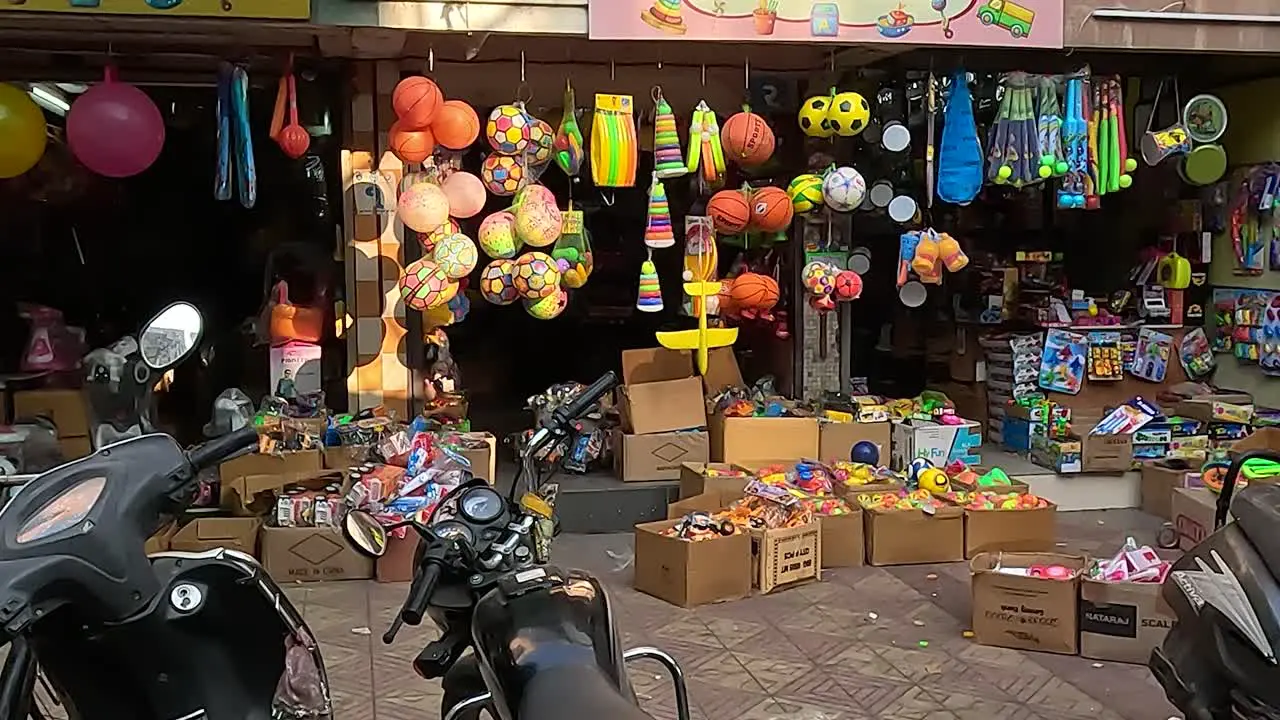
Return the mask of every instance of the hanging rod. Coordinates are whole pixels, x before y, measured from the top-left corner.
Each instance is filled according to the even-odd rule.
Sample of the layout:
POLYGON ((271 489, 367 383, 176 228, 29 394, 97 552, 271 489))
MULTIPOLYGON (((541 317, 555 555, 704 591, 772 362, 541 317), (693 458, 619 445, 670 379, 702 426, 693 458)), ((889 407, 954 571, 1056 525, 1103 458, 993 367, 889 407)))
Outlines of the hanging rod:
POLYGON ((1107 20, 1126 20, 1164 22, 1209 23, 1280 24, 1280 15, 1236 14, 1184 12, 1168 12, 1156 10, 1134 10, 1115 8, 1098 8, 1090 12, 1089 18, 1107 20))

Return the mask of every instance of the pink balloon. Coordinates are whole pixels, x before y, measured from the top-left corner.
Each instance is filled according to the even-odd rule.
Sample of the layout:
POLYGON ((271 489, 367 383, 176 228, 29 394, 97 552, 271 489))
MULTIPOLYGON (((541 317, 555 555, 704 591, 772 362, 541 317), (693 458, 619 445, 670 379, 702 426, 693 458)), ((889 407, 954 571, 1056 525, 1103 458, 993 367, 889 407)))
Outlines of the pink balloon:
POLYGON ((146 94, 137 87, 117 80, 113 68, 108 68, 104 81, 88 90, 73 103, 66 119, 66 136, 71 153, 91 171, 107 177, 120 178, 134 176, 148 169, 159 156, 165 142, 165 127, 160 111, 146 94))
POLYGON ((483 182, 474 174, 467 172, 454 172, 446 178, 442 184, 442 188, 449 200, 450 210, 450 215, 459 218, 469 218, 475 216, 483 209, 486 199, 486 193, 483 182))

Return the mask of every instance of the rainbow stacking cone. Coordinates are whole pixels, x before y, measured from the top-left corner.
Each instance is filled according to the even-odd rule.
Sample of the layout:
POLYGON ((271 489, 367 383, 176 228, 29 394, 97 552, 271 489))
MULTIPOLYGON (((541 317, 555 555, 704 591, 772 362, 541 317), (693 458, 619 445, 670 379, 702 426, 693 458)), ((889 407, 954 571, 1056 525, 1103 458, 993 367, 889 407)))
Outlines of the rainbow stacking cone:
POLYGON ((698 326, 697 330, 687 330, 660 332, 654 333, 660 345, 668 349, 696 351, 695 358, 700 373, 706 375, 710 349, 730 346, 735 343, 738 335, 738 328, 709 328, 707 318, 707 305, 706 298, 715 297, 720 292, 721 283, 717 281, 684 283, 684 292, 693 298, 701 298, 702 302, 694 302, 697 307, 698 326))
POLYGON ((680 5, 681 0, 654 0, 653 6, 641 13, 641 17, 644 22, 657 29, 670 34, 682 35, 686 33, 687 29, 683 21, 680 5))
POLYGON ((647 225, 644 240, 647 247, 654 249, 660 249, 672 247, 675 243, 672 226, 670 211, 664 186, 655 173, 650 190, 647 225))
POLYGON ((665 179, 679 177, 688 173, 682 154, 675 118, 669 103, 659 94, 655 110, 654 139, 655 174, 660 178, 665 179))
POLYGON ((637 309, 643 312, 659 312, 663 310, 662 292, 656 268, 650 257, 642 263, 639 281, 639 291, 636 305, 637 309))

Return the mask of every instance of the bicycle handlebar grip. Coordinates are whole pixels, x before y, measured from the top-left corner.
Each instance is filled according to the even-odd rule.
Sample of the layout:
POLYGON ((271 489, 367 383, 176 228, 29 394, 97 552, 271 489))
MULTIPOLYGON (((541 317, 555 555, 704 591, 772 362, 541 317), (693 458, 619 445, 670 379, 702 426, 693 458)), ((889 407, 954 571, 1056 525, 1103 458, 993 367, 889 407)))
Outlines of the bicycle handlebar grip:
POLYGON ((428 561, 425 568, 420 576, 416 577, 410 588, 409 595, 401 612, 401 616, 406 624, 416 626, 420 624, 427 611, 432 593, 441 573, 441 564, 428 561))
POLYGON ((553 416, 560 425, 577 419, 600 400, 604 395, 618 385, 619 379, 615 371, 609 371, 578 393, 571 401, 554 412, 553 416))
POLYGON ((217 464, 246 448, 255 446, 258 442, 258 433, 255 427, 249 426, 203 444, 188 452, 187 457, 189 462, 197 471, 217 464))

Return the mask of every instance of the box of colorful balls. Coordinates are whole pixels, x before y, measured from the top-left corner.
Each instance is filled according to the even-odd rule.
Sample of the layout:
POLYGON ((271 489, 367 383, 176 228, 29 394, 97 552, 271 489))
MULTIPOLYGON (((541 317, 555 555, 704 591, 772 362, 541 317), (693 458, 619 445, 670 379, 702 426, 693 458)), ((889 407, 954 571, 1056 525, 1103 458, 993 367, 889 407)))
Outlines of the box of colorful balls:
POLYGON ((1057 506, 1048 500, 1028 492, 1008 492, 952 490, 941 497, 964 510, 965 538, 965 558, 972 558, 982 552, 1008 551, 1021 552, 1049 552, 1055 547, 1057 506))

